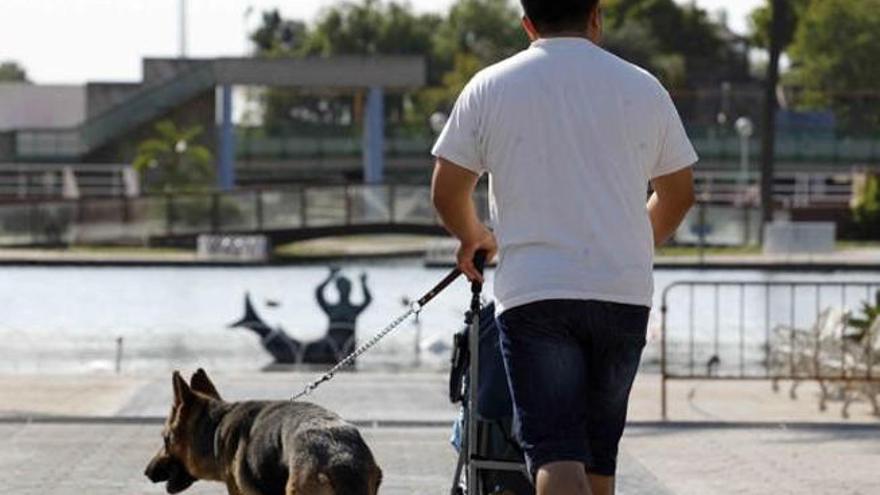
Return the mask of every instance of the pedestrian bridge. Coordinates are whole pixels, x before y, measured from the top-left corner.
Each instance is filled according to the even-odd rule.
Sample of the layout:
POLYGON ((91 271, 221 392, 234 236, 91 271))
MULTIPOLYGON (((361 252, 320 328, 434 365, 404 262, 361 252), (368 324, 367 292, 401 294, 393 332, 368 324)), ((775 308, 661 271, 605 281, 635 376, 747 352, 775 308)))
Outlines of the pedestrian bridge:
MULTIPOLYGON (((0 246, 19 246, 87 244, 194 245, 199 234, 266 235, 274 245, 322 237, 369 234, 401 233, 446 235, 434 213, 428 185, 331 185, 199 193, 121 198, 104 198, 17 203, 0 205, 0 246)), ((483 197, 477 202, 485 210, 483 197)))

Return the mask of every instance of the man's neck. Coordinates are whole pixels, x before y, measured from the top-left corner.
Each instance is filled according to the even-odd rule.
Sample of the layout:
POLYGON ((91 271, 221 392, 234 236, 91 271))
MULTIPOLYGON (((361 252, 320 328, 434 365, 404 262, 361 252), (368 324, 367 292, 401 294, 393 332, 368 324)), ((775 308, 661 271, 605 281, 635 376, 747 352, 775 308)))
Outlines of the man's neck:
POLYGON ((541 34, 538 39, 570 38, 581 38, 592 41, 588 33, 575 31, 565 31, 561 32, 557 32, 545 34, 541 34))

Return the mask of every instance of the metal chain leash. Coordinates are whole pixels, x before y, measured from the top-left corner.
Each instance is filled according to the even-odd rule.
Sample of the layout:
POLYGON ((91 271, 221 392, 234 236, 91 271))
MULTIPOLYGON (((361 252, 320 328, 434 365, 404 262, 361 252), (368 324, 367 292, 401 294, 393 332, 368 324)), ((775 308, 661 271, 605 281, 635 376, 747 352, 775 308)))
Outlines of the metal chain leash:
POLYGON ((333 378, 338 371, 352 363, 357 358, 379 343, 385 336, 391 332, 412 315, 417 314, 421 309, 415 302, 410 309, 393 321, 380 332, 374 336, 367 342, 359 347, 343 359, 320 378, 307 385, 304 390, 290 399, 291 401, 295 401, 312 393, 317 387, 333 378))
POLYGON ((445 289, 456 279, 461 275, 461 271, 456 268, 449 273, 445 278, 419 300, 413 303, 407 311, 395 319, 381 331, 340 361, 321 377, 307 385, 301 392, 289 400, 294 401, 309 395, 322 384, 330 380, 342 369, 349 365, 357 358, 375 346, 385 337, 410 317, 419 313, 425 305, 445 289))

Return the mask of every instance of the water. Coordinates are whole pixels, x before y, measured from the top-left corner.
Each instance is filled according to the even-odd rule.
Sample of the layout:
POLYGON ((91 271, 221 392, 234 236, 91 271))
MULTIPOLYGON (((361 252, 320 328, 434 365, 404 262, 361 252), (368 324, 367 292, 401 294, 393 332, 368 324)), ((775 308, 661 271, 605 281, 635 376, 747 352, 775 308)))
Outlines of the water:
MULTIPOLYGON (((245 292, 250 292, 256 309, 265 321, 304 341, 320 339, 327 326, 327 319, 315 301, 315 288, 329 273, 325 266, 256 268, 181 268, 5 267, 0 270, 0 289, 6 302, 0 327, 0 372, 106 372, 115 369, 118 337, 122 339, 122 368, 123 372, 157 371, 198 366, 229 370, 258 370, 271 362, 253 333, 226 327, 243 315, 245 292)), ((342 264, 342 274, 353 280, 353 302, 358 303, 362 297, 357 277, 366 272, 374 301, 358 321, 358 335, 361 340, 373 335, 404 310, 403 298, 418 298, 445 276, 447 269, 425 269, 417 259, 389 262, 355 262, 342 264)), ((460 329, 469 300, 469 286, 462 278, 425 308, 420 317, 421 366, 445 366, 452 334, 460 329)), ((676 280, 773 280, 878 281, 876 273, 786 274, 752 271, 695 272, 671 270, 656 272, 656 308, 663 289, 676 280)), ((360 362, 364 365, 411 365, 415 359, 417 325, 408 321, 360 362)), ((700 313, 700 334, 708 338, 715 316, 700 313)), ((654 341, 659 334, 660 317, 657 310, 652 315, 649 334, 654 341)), ((722 328, 737 326, 736 319, 725 313, 722 328)), ((332 283, 326 291, 331 304, 338 298, 332 283)), ((800 324, 808 322, 814 315, 813 311, 798 316, 800 324)), ((763 337, 757 330, 748 335, 753 344, 763 337)), ((758 327, 758 315, 749 315, 749 327, 758 327)), ((492 272, 487 274, 487 290, 491 290, 492 272)))

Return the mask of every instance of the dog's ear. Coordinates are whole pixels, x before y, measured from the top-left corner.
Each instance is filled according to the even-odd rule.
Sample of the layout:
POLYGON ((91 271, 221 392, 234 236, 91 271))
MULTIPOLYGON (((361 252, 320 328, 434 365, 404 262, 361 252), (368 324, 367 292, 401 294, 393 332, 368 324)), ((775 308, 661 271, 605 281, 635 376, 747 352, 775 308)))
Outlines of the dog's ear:
POLYGON ((189 386, 178 371, 174 371, 172 376, 174 395, 174 407, 188 402, 192 399, 193 394, 189 386))
POLYGON ((216 399, 221 400, 221 396, 205 371, 200 367, 192 376, 190 382, 191 389, 216 399))

